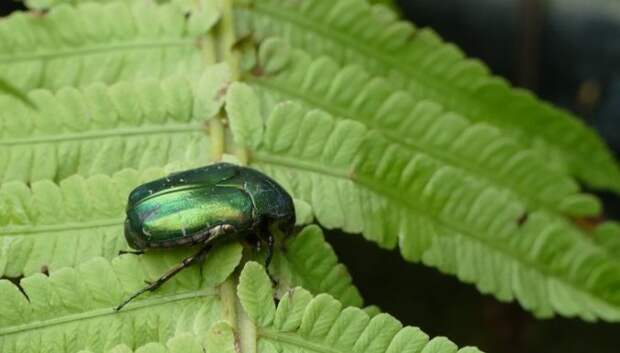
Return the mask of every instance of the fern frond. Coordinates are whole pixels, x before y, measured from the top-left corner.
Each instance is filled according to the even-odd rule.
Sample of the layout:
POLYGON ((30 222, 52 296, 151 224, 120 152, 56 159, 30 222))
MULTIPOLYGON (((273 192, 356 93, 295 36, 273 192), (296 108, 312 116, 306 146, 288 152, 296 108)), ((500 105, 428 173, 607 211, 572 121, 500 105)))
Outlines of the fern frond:
MULTIPOLYGON (((120 312, 114 312, 114 308, 136 290, 143 286, 145 280, 154 280, 196 249, 153 251, 141 256, 123 255, 110 260, 94 257, 74 268, 65 267, 50 273, 49 277, 39 273, 20 280, 19 287, 7 280, 0 280, 0 345, 0 351, 16 353, 46 350, 50 352, 75 352, 81 350, 97 352, 125 352, 142 345, 136 352, 142 352, 147 349, 175 352, 182 347, 194 349, 208 347, 216 352, 235 352, 235 337, 244 335, 242 328, 233 326, 236 319, 242 320, 243 312, 237 312, 236 297, 229 278, 241 260, 243 247, 236 242, 216 246, 207 256, 203 265, 188 267, 156 291, 138 298, 120 312)), ((272 293, 272 283, 263 270, 253 273, 244 272, 241 276, 245 290, 239 290, 239 296, 244 298, 244 308, 249 311, 257 310, 275 315, 272 293), (272 306, 262 306, 267 299, 272 306)), ((290 281, 284 278, 278 291, 289 293, 287 286, 295 287, 302 283, 308 283, 329 293, 340 293, 342 285, 326 280, 327 284, 316 285, 316 276, 325 272, 301 266, 294 269, 296 278, 290 281)), ((284 248, 296 253, 295 247, 306 246, 320 254, 333 253, 317 227, 303 229, 298 240, 291 239, 284 248)), ((351 287, 346 270, 329 258, 323 259, 312 256, 306 259, 324 270, 331 263, 345 279, 345 286, 351 287)), ((282 259, 288 256, 277 253, 280 259, 280 269, 291 266, 282 259)), ((351 295, 338 295, 343 299, 353 303, 351 295)), ((356 289, 345 291, 358 293, 356 289)))
MULTIPOLYGON (((0 188, 0 275, 12 278, 43 272, 54 272, 65 267, 76 266, 94 257, 115 258, 121 250, 129 250, 123 234, 123 225, 127 196, 132 189, 144 182, 160 177, 179 168, 168 166, 165 170, 161 168, 151 168, 141 172, 129 169, 116 173, 112 176, 98 175, 87 178, 76 175, 57 184, 46 180, 33 183, 31 188, 20 182, 5 183, 0 188)), ((284 246, 285 252, 275 252, 273 264, 277 277, 281 279, 281 288, 285 289, 303 285, 314 293, 328 293, 348 305, 361 306, 362 300, 358 290, 353 286, 346 268, 338 262, 334 251, 324 238, 321 229, 315 226, 303 228, 298 235, 288 238, 284 246)))
POLYGON ((313 293, 327 293, 346 305, 359 307, 364 303, 357 288, 352 284, 352 280, 345 266, 338 262, 337 256, 331 246, 325 240, 322 230, 316 224, 306 227, 286 242, 285 251, 276 253, 273 262, 273 266, 279 280, 279 286, 284 290, 298 286, 305 288, 313 293))
POLYGON ((76 7, 65 5, 54 7, 46 16, 17 12, 0 21, 0 72, 6 73, 6 78, 24 91, 39 88, 56 89, 67 86, 82 86, 95 82, 113 83, 122 80, 144 78, 161 78, 176 74, 199 74, 204 66, 215 62, 214 38, 209 32, 221 15, 210 0, 187 13, 185 9, 173 4, 158 5, 151 1, 113 2, 106 4, 86 2, 76 7))
POLYGON ((16 277, 41 272, 43 268, 52 272, 64 267, 77 265, 92 258, 101 256, 109 260, 118 255, 119 250, 128 249, 123 236, 123 223, 127 196, 132 189, 143 182, 166 174, 162 168, 153 168, 140 173, 134 170, 126 170, 116 173, 112 176, 98 175, 87 178, 77 175, 64 180, 57 184, 47 180, 34 182, 30 188, 22 182, 11 182, 0 185, 0 276, 16 277))
POLYGON ((416 327, 405 327, 392 316, 385 314, 379 314, 371 318, 363 310, 353 307, 345 307, 329 295, 323 294, 313 297, 305 290, 301 288, 292 289, 282 298, 275 310, 264 310, 273 307, 272 293, 269 280, 260 265, 251 262, 246 264, 241 274, 238 288, 239 298, 248 316, 257 327, 258 352, 318 352, 325 353, 352 352, 367 353, 436 352, 440 353, 479 352, 476 348, 468 347, 459 350, 455 344, 442 336, 429 340, 429 336, 416 327), (255 295, 245 295, 260 287, 264 289, 259 292, 251 292, 255 295))
POLYGON ((383 247, 392 248, 399 244, 404 258, 413 261, 420 261, 457 276, 463 281, 476 284, 482 293, 492 293, 501 300, 517 300, 527 309, 542 317, 558 313, 569 316, 577 315, 589 320, 600 318, 612 321, 620 321, 620 296, 613 290, 620 279, 620 262, 564 221, 543 211, 527 212, 525 206, 504 191, 498 190, 423 155, 412 155, 407 149, 387 141, 379 132, 367 130, 361 123, 343 119, 335 120, 327 113, 317 110, 306 111, 300 104, 288 102, 276 105, 267 120, 262 142, 251 153, 251 165, 274 177, 298 198, 310 203, 319 222, 329 228, 341 228, 348 232, 359 233, 383 247))
MULTIPOLYGON (((313 0, 300 2, 292 0, 247 0, 236 3, 237 32, 240 37, 250 35, 258 40, 273 36, 281 37, 293 46, 301 48, 315 56, 329 55, 342 64, 357 63, 372 73, 385 76, 391 85, 407 90, 418 100, 429 99, 474 121, 489 123, 517 138, 527 146, 539 148, 550 159, 556 159, 568 168, 571 174, 598 188, 607 188, 620 193, 620 167, 596 134, 566 112, 539 101, 531 93, 518 89, 513 89, 502 79, 490 76, 487 68, 477 61, 464 59, 462 52, 453 45, 444 43, 429 29, 416 30, 410 23, 400 21, 384 7, 372 6, 365 1, 341 0, 335 3, 313 0)), ((354 91, 360 87, 350 87, 354 91)))
POLYGON ((45 90, 33 90, 29 95, 39 109, 33 110, 22 103, 0 95, 0 104, 3 108, 0 114, 0 181, 18 180, 29 182, 44 179, 60 180, 77 173, 86 176, 101 173, 109 174, 128 167, 141 169, 153 166, 162 166, 171 162, 204 164, 208 155, 208 139, 202 130, 204 121, 219 111, 223 98, 217 96, 217 92, 226 84, 227 68, 222 65, 214 65, 207 68, 199 79, 190 80, 174 76, 161 81, 149 80, 127 81, 108 86, 98 83, 81 89, 63 88, 55 93, 45 90))
POLYGON ((405 91, 393 89, 388 81, 371 75, 358 66, 341 67, 330 58, 324 57, 314 60, 301 51, 288 52, 283 48, 273 48, 284 45, 268 39, 259 49, 258 66, 249 71, 246 79, 256 90, 262 101, 269 105, 288 100, 299 102, 310 108, 320 109, 329 113, 333 116, 360 121, 368 128, 378 130, 395 142, 410 150, 412 154, 423 154, 472 176, 492 187, 509 190, 528 205, 529 210, 544 209, 572 216, 597 215, 600 211, 600 203, 593 196, 581 194, 576 182, 549 166, 544 157, 519 145, 512 137, 485 123, 472 123, 456 114, 448 112, 430 101, 417 102, 415 98, 405 91), (262 70, 263 66, 267 68, 282 67, 277 72, 262 70), (291 56, 287 63, 281 63, 286 56, 291 56))
POLYGON ((131 293, 144 285, 144 280, 157 278, 162 271, 179 261, 186 253, 168 252, 157 255, 142 256, 124 255, 110 262, 101 258, 91 260, 75 269, 67 268, 51 273, 49 277, 39 274, 21 279, 20 285, 24 294, 13 284, 6 280, 0 280, 0 340, 0 351, 16 353, 40 351, 57 352, 76 352, 83 349, 102 352, 120 344, 136 347, 151 342, 165 342, 178 333, 188 333, 194 335, 203 346, 208 332, 213 323, 220 319, 224 304, 216 287, 230 275, 241 259, 241 245, 234 243, 221 247, 209 255, 201 269, 195 266, 185 270, 155 292, 131 304, 124 310, 116 312, 112 309, 131 293))

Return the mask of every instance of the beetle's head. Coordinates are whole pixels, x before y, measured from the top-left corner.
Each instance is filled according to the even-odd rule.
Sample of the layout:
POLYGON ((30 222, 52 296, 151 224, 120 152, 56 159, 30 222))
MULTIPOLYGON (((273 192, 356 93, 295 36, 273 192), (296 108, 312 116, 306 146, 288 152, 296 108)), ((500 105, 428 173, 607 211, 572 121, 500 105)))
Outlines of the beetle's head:
POLYGON ((143 250, 146 246, 143 235, 135 230, 132 226, 129 218, 125 219, 124 229, 125 237, 130 247, 136 250, 143 250))

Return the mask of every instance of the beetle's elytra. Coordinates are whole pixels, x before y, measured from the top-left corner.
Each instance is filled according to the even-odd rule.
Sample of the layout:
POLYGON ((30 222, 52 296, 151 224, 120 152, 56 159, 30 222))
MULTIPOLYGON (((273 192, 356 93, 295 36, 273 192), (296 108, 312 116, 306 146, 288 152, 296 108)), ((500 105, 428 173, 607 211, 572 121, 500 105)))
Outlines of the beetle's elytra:
POLYGON ((204 257, 212 245, 221 242, 251 238, 259 242, 265 242, 268 247, 267 265, 270 261, 273 244, 272 232, 275 226, 285 234, 290 234, 294 226, 295 214, 292 198, 279 184, 267 176, 255 170, 226 163, 219 163, 213 165, 181 172, 140 185, 130 193, 126 211, 125 236, 130 247, 142 252, 155 248, 166 248, 198 244, 203 245, 197 253, 187 258, 165 274, 159 279, 135 294, 117 308, 118 311, 127 303, 145 291, 151 291, 157 288, 179 271, 204 257))

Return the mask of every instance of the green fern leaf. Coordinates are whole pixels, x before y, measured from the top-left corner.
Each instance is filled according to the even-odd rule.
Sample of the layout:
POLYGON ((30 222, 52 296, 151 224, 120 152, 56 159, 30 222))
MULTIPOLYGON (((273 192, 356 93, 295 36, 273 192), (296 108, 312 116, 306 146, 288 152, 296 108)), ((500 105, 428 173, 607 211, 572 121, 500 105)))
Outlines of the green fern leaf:
MULTIPOLYGON (((148 169, 141 173, 129 169, 116 173, 112 177, 98 175, 87 178, 76 175, 57 184, 45 180, 33 183, 31 189, 21 182, 11 182, 0 185, 0 275, 12 278, 42 272, 53 272, 85 262, 94 257, 115 258, 120 250, 129 250, 123 235, 123 223, 127 196, 132 189, 143 182, 160 177, 179 168, 170 166, 166 169, 158 168, 148 169)), ((351 279, 345 267, 337 262, 337 258, 318 227, 312 226, 301 230, 299 235, 289 238, 284 245, 286 253, 276 252, 273 264, 284 289, 304 285, 314 293, 328 293, 349 305, 361 306, 362 302, 359 292, 351 283, 351 279)))
MULTIPOLYGON (((371 318, 362 310, 354 307, 346 307, 328 295, 322 294, 313 298, 308 292, 301 288, 295 288, 290 291, 280 300, 273 321, 271 314, 257 316, 252 320, 255 325, 258 342, 258 352, 315 352, 336 353, 341 352, 408 353, 431 352, 450 353, 457 352, 457 346, 445 338, 439 337, 429 341, 429 337, 419 329, 412 327, 402 327, 401 323, 387 314, 379 314, 371 318)), ((261 269, 257 263, 247 263, 244 268, 240 277, 239 289, 239 298, 243 307, 271 307, 273 293, 270 289, 269 281, 266 275, 257 274, 261 269), (262 283, 260 291, 249 297, 240 293, 256 290, 255 281, 260 279, 262 283)), ((475 348, 467 347, 458 352, 476 352, 475 348)))
POLYGON ((161 168, 150 168, 141 173, 129 169, 116 173, 112 177, 98 175, 87 178, 75 175, 56 184, 46 180, 36 182, 29 188, 22 182, 11 182, 0 185, 0 276, 15 277, 41 272, 57 270, 64 267, 73 266, 95 257, 111 259, 117 255, 120 250, 127 250, 127 245, 122 234, 127 196, 132 189, 143 182, 165 175, 169 171, 179 170, 170 166, 166 170, 161 168))
POLYGON ((257 98, 253 90, 245 84, 236 82, 231 85, 227 93, 227 98, 226 109, 231 123, 230 128, 236 138, 235 143, 243 147, 254 148, 258 146, 263 133, 263 122, 259 120, 245 117, 250 117, 260 115, 260 106, 257 98))
POLYGON ((417 100, 429 99, 474 121, 490 123, 522 141, 525 145, 538 148, 545 153, 548 159, 557 158, 559 163, 566 166, 572 174, 595 187, 611 189, 620 193, 620 167, 595 133, 567 113, 539 101, 526 91, 510 88, 505 80, 489 75, 488 69, 477 61, 464 59, 462 52, 451 44, 445 44, 429 29, 416 30, 410 23, 398 21, 395 16, 383 7, 371 6, 366 1, 344 0, 334 3, 315 0, 302 2, 291 0, 246 0, 236 2, 236 24, 239 38, 250 34, 259 41, 272 36, 282 37, 292 46, 302 48, 315 56, 328 55, 343 64, 357 63, 374 74, 385 76, 392 86, 407 90, 417 100))
MULTIPOLYGON (((67 267, 51 272, 49 278, 39 273, 19 281, 21 290, 8 280, 0 280, 0 297, 4 298, 0 306, 0 351, 17 353, 38 350, 42 347, 51 347, 49 352, 74 352, 82 349, 97 352, 133 351, 129 347, 141 346, 136 352, 158 349, 167 352, 177 351, 182 347, 208 347, 219 352, 235 352, 235 321, 238 314, 240 320, 246 315, 268 325, 277 315, 271 294, 260 297, 261 293, 272 293, 272 283, 261 267, 253 262, 239 279, 246 284, 238 290, 246 312, 238 312, 230 285, 223 284, 240 262, 242 247, 237 242, 219 246, 209 253, 202 265, 190 267, 153 293, 136 299, 120 312, 114 312, 113 308, 129 295, 142 286, 145 280, 153 280, 196 249, 158 251, 141 256, 123 255, 111 261, 95 257, 74 269, 67 267), (271 304, 265 306, 263 301, 271 304)), ((290 320, 280 315, 277 320, 290 320)), ((303 280, 305 274, 297 273, 303 280)))
POLYGON ((325 293, 329 294, 344 304, 350 306, 361 306, 363 302, 362 297, 356 287, 352 285, 352 280, 345 266, 339 263, 335 253, 324 237, 322 230, 318 226, 312 225, 304 228, 296 235, 287 240, 285 247, 286 251, 276 253, 273 260, 273 267, 278 278, 280 287, 284 290, 300 286, 309 290, 313 293, 325 293))
MULTIPOLYGON (((432 339, 415 327, 404 327, 389 315, 380 313, 371 318, 362 309, 346 307, 328 295, 322 294, 314 297, 304 289, 297 287, 287 291, 276 306, 271 282, 263 268, 255 262, 246 263, 238 276, 234 271, 241 259, 241 247, 234 243, 217 248, 208 255, 206 263, 200 268, 188 268, 157 291, 128 305, 123 311, 116 312, 112 309, 124 296, 141 286, 144 279, 153 279, 152 272, 181 258, 181 253, 146 256, 123 255, 110 262, 100 258, 94 259, 74 269, 66 268, 53 273, 48 277, 38 274, 21 280, 20 288, 6 280, 0 280, 0 349, 4 352, 20 353, 44 350, 51 353, 74 352, 138 353, 143 352, 183 353, 202 352, 331 352, 383 352, 388 353, 457 352, 456 345, 445 338, 432 339), (238 281, 237 292, 231 285, 238 281)), ((461 352, 478 352, 465 347, 461 352)))
POLYGON ((170 251, 156 255, 143 256, 123 255, 110 262, 101 258, 91 260, 74 269, 66 268, 51 273, 49 277, 38 274, 22 279, 20 284, 24 294, 13 284, 6 280, 0 280, 0 295, 3 299, 0 304, 0 351, 17 353, 46 350, 50 352, 74 352, 85 349, 97 352, 106 351, 121 343, 134 347, 151 342, 165 342, 177 333, 192 334, 202 345, 210 328, 219 318, 224 304, 216 287, 230 275, 241 259, 241 245, 233 243, 209 254, 204 266, 188 268, 154 293, 132 303, 123 311, 114 312, 113 308, 131 293, 144 285, 144 280, 157 278, 163 270, 180 260, 188 252, 170 251))
POLYGON ((273 321, 275 313, 275 305, 273 301, 272 284, 268 276, 262 267, 257 262, 250 262, 245 265, 239 279, 240 283, 237 289, 238 294, 244 309, 248 316, 257 324, 263 326, 268 325, 273 321))
POLYGON ((495 189, 452 168, 441 164, 423 155, 413 155, 406 148, 389 142, 377 131, 368 131, 361 123, 342 119, 336 120, 323 111, 305 109, 299 104, 284 102, 276 105, 268 118, 260 147, 251 152, 251 165, 264 171, 275 178, 298 198, 311 204, 319 223, 329 228, 341 228, 348 232, 359 233, 383 247, 392 248, 399 244, 404 258, 421 262, 457 276, 463 281, 476 284, 482 293, 492 293, 501 300, 517 300, 527 309, 542 317, 547 317, 555 313, 592 320, 598 318, 614 321, 620 320, 620 296, 612 290, 620 277, 620 262, 563 220, 543 211, 527 213, 525 206, 504 191, 495 189), (595 271, 601 276, 591 277, 595 271))
POLYGON ((199 74, 204 66, 215 62, 214 37, 209 32, 221 16, 211 1, 204 3, 196 2, 197 6, 189 11, 186 19, 186 9, 174 4, 157 5, 150 1, 112 2, 105 4, 86 2, 76 7, 65 5, 56 6, 44 16, 34 16, 18 11, 0 22, 0 72, 6 73, 6 79, 25 91, 37 88, 46 88, 54 90, 67 86, 84 86, 94 82, 114 83, 123 80, 145 78, 162 78, 176 74, 199 74), (205 16, 205 9, 210 12, 205 16))
POLYGON ((543 156, 523 148, 511 137, 484 123, 473 124, 458 115, 446 111, 430 101, 417 102, 408 92, 393 89, 386 80, 372 76, 357 66, 340 67, 337 63, 326 57, 314 60, 302 52, 284 53, 285 48, 273 49, 278 45, 277 40, 268 39, 259 49, 259 66, 273 67, 277 64, 281 69, 270 74, 257 68, 251 69, 246 79, 257 91, 262 101, 271 104, 291 100, 302 103, 307 107, 324 110, 333 116, 361 121, 367 128, 378 130, 395 142, 411 150, 411 154, 424 154, 488 183, 490 187, 509 189, 516 198, 525 202, 530 210, 545 209, 572 216, 591 216, 600 213, 600 203, 590 195, 579 194, 578 185, 572 179, 549 167, 543 156), (282 57, 290 57, 287 63, 282 63, 282 57), (261 73, 257 77, 251 73, 261 73), (360 89, 349 89, 353 86, 360 89))
POLYGON ((0 123, 5 127, 0 134, 0 181, 18 180, 29 182, 44 179, 61 180, 74 174, 87 176, 102 173, 110 174, 127 167, 142 169, 153 166, 162 166, 172 162, 196 165, 206 164, 209 149, 208 140, 202 130, 202 123, 219 110, 224 98, 216 94, 227 82, 227 67, 216 65, 207 68, 199 78, 191 81, 180 77, 172 77, 159 82, 154 80, 126 81, 109 86, 95 84, 82 89, 64 88, 54 94, 46 90, 34 90, 28 95, 39 108, 35 112, 19 102, 0 95, 0 103, 3 107, 0 117, 0 123))

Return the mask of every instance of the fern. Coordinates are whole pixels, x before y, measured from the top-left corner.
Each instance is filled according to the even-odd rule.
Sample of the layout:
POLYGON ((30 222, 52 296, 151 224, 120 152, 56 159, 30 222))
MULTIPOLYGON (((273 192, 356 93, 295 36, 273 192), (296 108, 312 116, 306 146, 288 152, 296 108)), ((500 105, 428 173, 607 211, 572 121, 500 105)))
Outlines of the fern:
MULTIPOLYGON (((58 185, 48 181, 35 182, 31 189, 16 181, 0 186, 0 208, 1 212, 0 223, 0 276, 15 277, 49 271, 54 272, 65 267, 78 265, 94 257, 112 259, 118 255, 119 251, 128 249, 123 236, 123 226, 126 198, 132 188, 144 182, 165 175, 166 171, 160 168, 151 168, 142 173, 128 169, 117 173, 111 177, 100 175, 84 178, 77 175, 63 181, 58 185)), ((273 264, 282 280, 282 288, 303 286, 316 293, 329 293, 348 305, 359 306, 363 303, 358 291, 351 285, 351 280, 344 266, 338 263, 332 249, 325 241, 319 227, 307 227, 297 236, 287 240, 284 246, 287 250, 284 254, 276 253, 273 264)), ((167 171, 176 170, 170 165, 167 171)))
POLYGON ((429 340, 428 336, 417 328, 404 326, 388 314, 379 314, 371 318, 363 310, 352 307, 343 308, 342 304, 328 295, 323 294, 314 297, 304 289, 296 288, 288 292, 280 301, 277 308, 273 305, 268 277, 257 263, 247 263, 242 271, 238 288, 239 299, 249 318, 256 326, 258 352, 277 352, 284 351, 307 352, 371 352, 384 353, 417 352, 466 353, 480 352, 475 348, 469 347, 458 350, 457 346, 446 338, 440 337, 429 340))
POLYGON ((620 168, 596 135, 567 113, 540 102, 527 91, 512 88, 503 80, 489 75, 488 69, 478 62, 464 59, 461 51, 451 44, 443 44, 435 33, 427 29, 416 30, 410 23, 398 21, 392 13, 383 7, 370 5, 364 1, 342 0, 334 4, 317 0, 305 1, 248 0, 236 2, 237 32, 240 37, 248 35, 260 40, 273 36, 280 36, 293 46, 302 48, 315 56, 328 55, 341 63, 357 63, 374 74, 385 76, 390 85, 409 91, 417 100, 429 99, 474 121, 492 124, 523 142, 544 152, 548 159, 557 159, 559 164, 565 165, 573 175, 596 187, 610 189, 620 193, 620 168))
POLYGON ((15 353, 46 350, 52 352, 365 352, 476 353, 476 348, 459 349, 446 338, 431 339, 417 328, 405 327, 373 306, 361 310, 363 299, 317 225, 305 226, 294 237, 279 239, 270 271, 279 281, 275 291, 261 265, 265 253, 236 243, 217 246, 202 265, 187 269, 157 291, 136 300, 118 314, 112 311, 122 300, 189 254, 191 249, 118 256, 118 251, 126 248, 122 226, 127 194, 136 185, 174 171, 223 159, 254 167, 275 178, 294 195, 298 227, 316 220, 323 226, 360 234, 384 248, 400 247, 403 258, 435 267, 505 301, 515 300, 542 318, 556 314, 620 322, 620 227, 611 221, 584 231, 575 225, 602 212, 598 199, 581 192, 574 176, 595 186, 620 191, 619 167, 593 133, 567 115, 494 78, 482 64, 464 59, 460 51, 441 42, 434 33, 397 21, 391 10, 359 0, 343 0, 329 4, 316 0, 132 1, 30 0, 28 5, 50 11, 42 14, 17 13, 0 22, 0 68, 36 105, 36 110, 11 96, 0 97, 0 277, 0 312, 0 351, 15 353))
MULTIPOLYGON (((111 309, 125 294, 140 286, 143 278, 149 278, 165 264, 177 260, 179 254, 152 257, 122 256, 110 262, 96 258, 74 269, 64 269, 52 274, 49 278, 39 274, 23 279, 21 284, 24 294, 13 284, 5 280, 0 281, 0 293, 4 299, 0 304, 0 350, 15 353, 45 350, 49 352, 108 352, 112 353, 139 352, 225 352, 272 352, 276 349, 322 352, 447 352, 456 352, 457 345, 442 337, 428 341, 429 337, 417 328, 405 327, 389 315, 379 313, 372 318, 362 310, 354 307, 342 308, 343 304, 326 294, 315 296, 300 286, 286 291, 276 307, 271 282, 262 267, 254 262, 247 263, 239 275, 233 273, 241 258, 241 247, 237 244, 230 244, 210 254, 201 269, 190 267, 155 294, 132 304, 125 311, 115 312, 111 309), (237 291, 231 286, 238 280, 237 291)), ((464 348, 458 352, 480 352, 474 348, 464 348)))
POLYGON ((458 115, 446 111, 440 106, 429 101, 415 102, 414 98, 406 92, 393 89, 386 80, 372 76, 357 66, 341 67, 328 57, 313 60, 300 51, 289 53, 279 41, 267 40, 260 48, 258 58, 259 65, 250 70, 246 80, 256 88, 261 101, 270 104, 290 100, 301 102, 310 108, 321 109, 336 117, 358 120, 370 129, 379 130, 391 140, 410 150, 412 154, 423 154, 429 156, 443 164, 459 169, 493 187, 509 190, 526 203, 530 210, 545 209, 573 216, 597 215, 600 211, 600 204, 591 197, 578 193, 578 186, 573 180, 551 168, 539 154, 524 149, 509 136, 485 123, 473 124, 458 115), (282 60, 289 57, 288 62, 282 60))
POLYGON ((171 285, 164 286, 154 294, 131 305, 127 310, 115 313, 112 309, 130 293, 144 285, 143 280, 156 278, 168 267, 180 259, 179 253, 137 257, 132 255, 121 256, 110 262, 103 259, 94 259, 74 269, 67 268, 51 273, 49 278, 41 274, 25 278, 20 283, 25 295, 11 283, 5 280, 0 281, 0 292, 3 300, 0 304, 0 347, 3 352, 30 352, 45 349, 51 352, 73 352, 86 348, 101 352, 122 342, 131 346, 138 346, 151 341, 165 341, 177 332, 192 333, 201 340, 224 305, 215 287, 224 281, 236 267, 241 257, 241 247, 237 244, 232 244, 211 254, 201 269, 195 267, 187 269, 173 280, 171 285))
MULTIPOLYGON (((457 276, 463 281, 476 283, 480 291, 493 294, 501 300, 516 300, 540 317, 548 317, 555 312, 569 316, 578 315, 588 320, 599 318, 615 321, 620 320, 620 297, 613 289, 620 276, 620 262, 604 248, 589 240, 564 221, 542 211, 526 213, 525 206, 503 191, 491 188, 453 168, 441 164, 423 155, 412 155, 407 149, 389 142, 377 131, 369 131, 359 122, 334 118, 320 110, 306 110, 299 104, 284 102, 276 105, 267 119, 262 140, 253 135, 246 144, 252 149, 251 165, 273 176, 290 190, 295 197, 306 201, 311 205, 319 222, 329 228, 341 228, 348 232, 359 233, 383 247, 392 248, 399 244, 404 258, 421 262, 457 276), (592 278, 591 273, 601 274, 592 278), (540 291, 534 294, 532 287, 540 291)), ((239 116, 230 113, 228 118, 242 120, 238 126, 254 126, 246 120, 261 119, 255 115, 239 116)), ((249 97, 238 97, 232 89, 229 98, 247 101, 249 97)), ((244 136, 261 133, 256 129, 250 129, 244 136)))
MULTIPOLYGON (((80 265, 76 269, 66 268, 51 272, 50 277, 38 274, 20 280, 20 289, 7 280, 0 280, 0 296, 4 299, 0 304, 0 350, 4 352, 18 352, 38 351, 44 347, 51 352, 74 352, 84 348, 97 352, 107 351, 120 344, 136 347, 152 341, 165 342, 173 346, 176 339, 191 345, 209 346, 211 332, 215 323, 221 320, 231 320, 228 310, 235 308, 226 284, 222 284, 233 271, 241 259, 242 248, 237 242, 219 247, 209 254, 202 267, 190 267, 154 293, 136 300, 121 312, 114 312, 113 308, 131 293, 142 286, 145 279, 153 280, 193 250, 166 252, 144 256, 124 255, 109 261, 102 258, 95 258, 80 265), (172 338, 178 334, 185 338, 172 338)), ((312 228, 301 232, 318 236, 321 242, 313 248, 328 248, 317 228, 312 228)), ((318 259, 319 267, 326 268, 332 264, 329 260, 318 259)), ((271 292, 271 283, 268 279, 266 288, 261 287, 262 292, 271 292)), ((287 293, 287 287, 282 283, 282 291, 287 293)), ((351 301, 351 295, 341 298, 351 301)), ((341 274, 348 277, 345 269, 341 274)), ((329 293, 331 288, 324 287, 329 293)))
POLYGON ((87 2, 76 7, 65 5, 54 7, 45 17, 18 12, 0 22, 0 72, 6 73, 6 79, 22 89, 46 88, 54 90, 67 86, 82 86, 99 81, 111 83, 123 80, 143 78, 162 78, 176 74, 199 74, 204 66, 215 62, 216 43, 210 32, 220 16, 212 1, 196 2, 197 6, 187 12, 189 16, 185 17, 186 9, 173 4, 156 5, 149 1, 130 2, 118 2, 103 4, 87 2))
POLYGON ((314 293, 327 293, 336 298, 345 305, 358 307, 362 305, 363 301, 357 289, 352 285, 350 277, 345 266, 339 263, 334 251, 325 240, 321 230, 316 226, 308 226, 292 238, 286 243, 285 252, 276 253, 272 267, 276 268, 281 288, 292 288, 299 285, 314 293))
POLYGON ((0 123, 3 128, 0 134, 0 179, 4 181, 19 180, 28 182, 45 179, 60 180, 77 173, 86 176, 101 173, 110 174, 127 167, 142 168, 162 166, 172 161, 199 164, 204 164, 208 155, 208 140, 202 130, 204 121, 217 113, 223 99, 216 94, 228 81, 227 66, 215 65, 205 69, 201 78, 189 80, 181 77, 171 77, 161 81, 147 80, 120 82, 110 86, 95 84, 82 89, 64 88, 55 93, 44 90, 34 90, 28 95, 38 107, 36 111, 19 102, 0 95, 0 103, 3 107, 0 117, 0 123))
POLYGON ((133 188, 143 182, 165 174, 164 170, 154 168, 141 173, 134 170, 125 170, 110 176, 98 175, 87 178, 76 175, 62 181, 58 185, 48 181, 34 182, 30 189, 21 182, 4 183, 0 188, 0 245, 0 275, 15 277, 37 273, 44 269, 51 271, 81 263, 93 257, 101 256, 111 259, 128 246, 122 237, 124 214, 127 195, 133 188))

